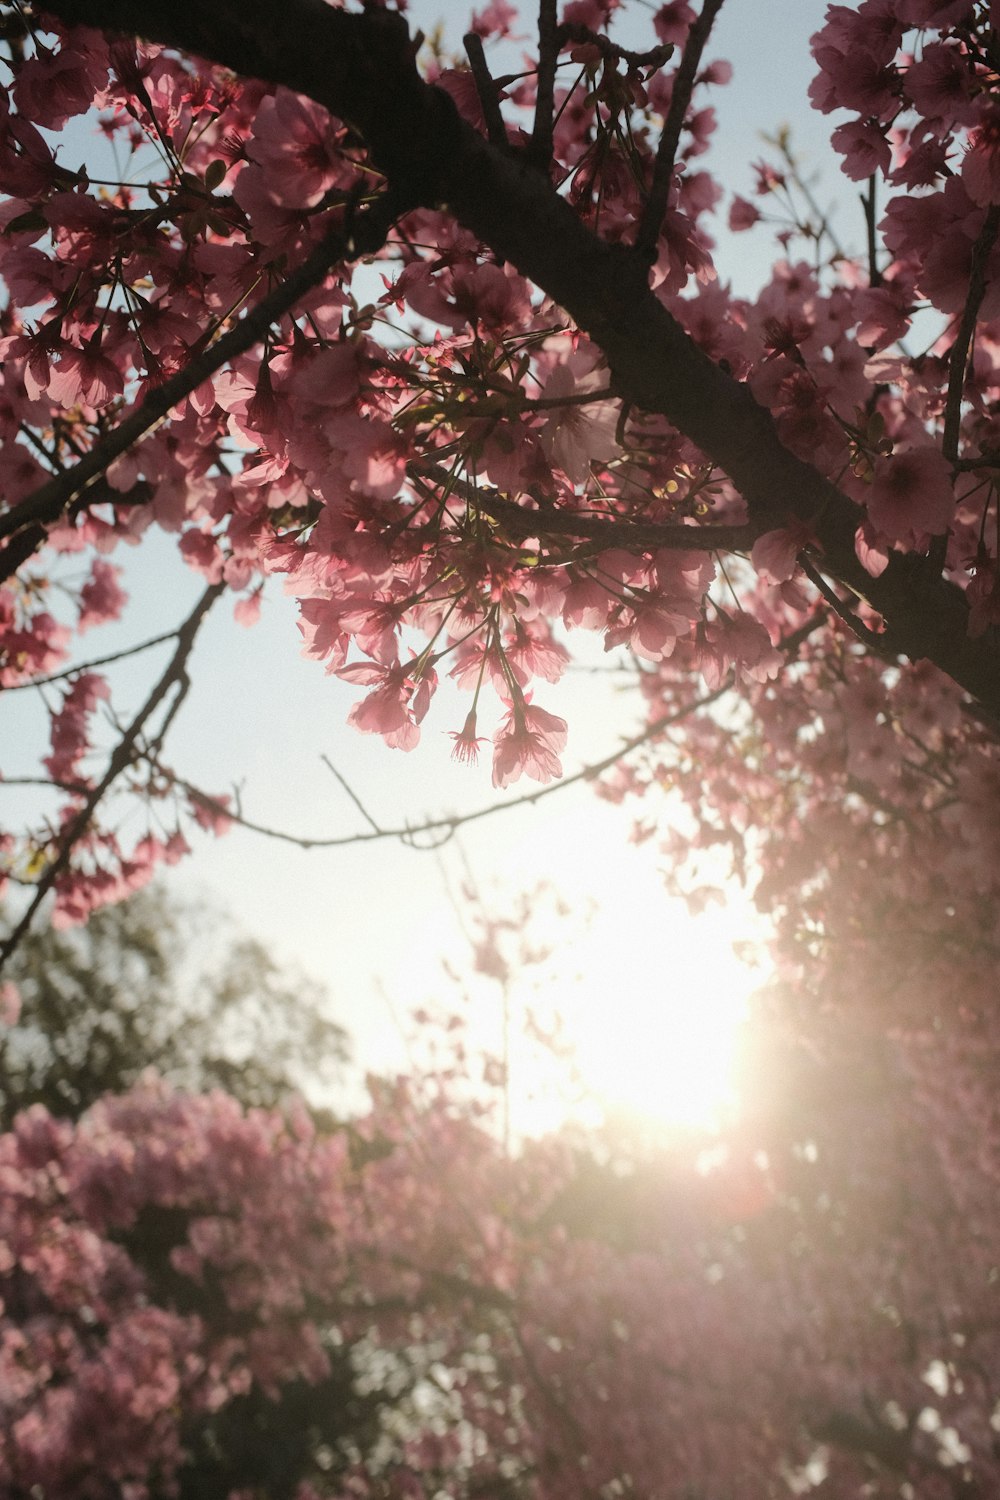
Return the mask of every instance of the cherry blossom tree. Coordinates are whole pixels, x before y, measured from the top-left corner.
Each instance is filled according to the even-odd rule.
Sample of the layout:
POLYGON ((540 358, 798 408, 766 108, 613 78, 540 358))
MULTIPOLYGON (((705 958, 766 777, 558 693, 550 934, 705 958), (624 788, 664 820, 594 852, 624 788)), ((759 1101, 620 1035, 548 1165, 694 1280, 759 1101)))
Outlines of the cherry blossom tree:
POLYGON ((173 900, 158 882, 123 902, 103 907, 86 924, 60 932, 49 928, 28 935, 11 959, 8 988, 17 993, 17 1016, 9 1015, 0 1031, 0 1127, 7 1130, 18 1113, 39 1102, 57 1117, 76 1118, 105 1093, 122 1093, 151 1066, 172 1085, 196 1092, 222 1086, 243 1104, 275 1105, 296 1091, 326 1102, 344 1079, 348 1056, 344 1032, 331 1018, 333 997, 305 975, 283 971, 260 942, 229 932, 219 911, 173 900))
POLYGON ((489 1096, 470 1101, 461 1032, 447 1071, 377 1084, 370 1111, 342 1130, 319 1134, 305 1111, 245 1111, 227 1095, 183 1096, 150 1077, 125 1096, 102 1100, 74 1125, 33 1106, 0 1139, 4 1192, 0 1200, 0 1480, 11 1500, 174 1495, 202 1500, 493 1494, 542 1500, 613 1495, 904 1497, 989 1497, 1000 1481, 995 1209, 999 1160, 995 1089, 973 1085, 982 1058, 954 1036, 904 1048, 840 1024, 806 1048, 757 1038, 757 1092, 737 1134, 717 1140, 707 1158, 686 1144, 640 1148, 563 1133, 507 1153, 489 1096), (953 1129, 956 1101, 983 1122, 980 1135, 953 1129))
POLYGON ((232 799, 186 782, 170 765, 166 734, 186 692, 188 661, 205 614, 228 596, 244 625, 253 621, 263 579, 277 573, 299 601, 304 651, 359 690, 352 723, 412 751, 446 674, 471 696, 452 731, 457 760, 474 761, 491 738, 494 786, 558 779, 570 730, 544 701, 580 629, 633 656, 648 710, 644 747, 609 776, 612 796, 671 782, 691 808, 691 827, 668 836, 673 869, 709 844, 725 848, 779 920, 790 965, 877 937, 882 968, 988 964, 996 959, 998 604, 995 411, 995 7, 888 0, 833 7, 815 41, 814 107, 848 114, 832 133, 847 176, 863 185, 868 255, 851 259, 815 218, 777 213, 795 184, 790 157, 760 164, 758 197, 727 204, 732 228, 760 234, 776 219, 779 257, 755 300, 737 299, 715 278, 710 234, 726 197, 698 162, 713 131, 712 94, 730 75, 710 46, 720 0, 665 4, 651 14, 645 51, 617 43, 613 0, 541 1, 536 23, 494 3, 472 15, 464 62, 419 45, 396 10, 289 0, 278 28, 264 0, 189 5, 138 0, 54 0, 44 9, 2 7, 9 87, 0 142, 4 275, 2 592, 3 686, 46 691, 52 731, 41 777, 56 799, 45 818, 5 833, 5 863, 29 898, 6 955, 50 893, 58 922, 76 922, 186 853, 191 822, 222 832, 244 813, 232 799), (126 607, 116 554, 154 527, 169 532, 206 587, 141 707, 116 716, 106 663, 82 660, 73 638, 126 607), (106 811, 115 792, 146 806, 144 833, 127 839, 106 811), (77 161, 82 128, 101 135, 117 170, 77 161), (529 54, 501 75, 486 50, 513 37, 529 54), (94 726, 118 726, 102 763, 94 758, 94 726))
POLYGON ((486 1115, 444 1083, 381 1085, 369 1117, 326 1136, 303 1114, 246 1113, 223 1095, 187 1099, 152 1081, 69 1124, 31 1110, 1 1139, 3 1484, 13 1496, 525 1494, 544 1498, 673 1495, 990 1496, 998 1491, 996 980, 1000 899, 1000 438, 1000 9, 986 0, 870 0, 832 7, 815 39, 811 98, 861 199, 866 253, 850 256, 804 198, 787 139, 759 166, 753 199, 731 198, 700 164, 729 66, 711 51, 719 0, 654 6, 641 50, 617 41, 615 0, 540 0, 536 17, 494 0, 472 15, 462 60, 412 35, 396 9, 308 0, 55 0, 0 5, 7 88, 0 125, 0 271, 5 285, 0 406, 0 687, 46 695, 50 740, 40 773, 52 811, 2 834, 4 866, 28 897, 0 955, 10 957, 50 896, 58 924, 78 922, 186 854, 192 824, 219 832, 248 819, 238 802, 177 774, 168 747, 202 621, 225 599, 250 626, 264 580, 277 575, 298 601, 305 654, 357 689, 353 725, 416 754, 446 676, 470 696, 448 731, 460 763, 489 750, 494 787, 557 786, 571 731, 546 700, 582 630, 632 660, 645 723, 609 762, 585 769, 662 847, 672 881, 702 899, 727 867, 753 886, 777 933, 771 1027, 741 1131, 698 1167, 679 1152, 626 1159, 551 1140, 510 1156, 486 1115), (138 709, 116 709, 112 664, 87 657, 78 637, 126 610, 120 557, 154 528, 169 534, 205 586, 138 709), (754 297, 737 297, 716 278, 711 232, 721 214, 734 232, 776 235, 773 270, 754 297), (116 795, 143 809, 138 839, 110 813, 116 795))

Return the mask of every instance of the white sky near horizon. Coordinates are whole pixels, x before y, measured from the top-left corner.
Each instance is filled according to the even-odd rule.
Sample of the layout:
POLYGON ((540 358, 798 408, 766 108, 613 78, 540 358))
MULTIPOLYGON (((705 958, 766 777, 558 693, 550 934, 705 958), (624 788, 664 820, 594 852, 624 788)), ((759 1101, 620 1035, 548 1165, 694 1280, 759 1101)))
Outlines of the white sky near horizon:
MULTIPOLYGON (((706 1044, 697 1018, 711 1013, 721 1036, 750 982, 729 964, 730 939, 754 937, 754 916, 735 895, 730 913, 699 927, 664 896, 654 849, 627 842, 632 814, 663 815, 664 800, 624 812, 597 799, 587 785, 576 785, 531 808, 511 810, 469 825, 436 856, 389 841, 307 853, 236 829, 223 839, 198 838, 193 857, 165 875, 170 890, 219 903, 282 961, 296 963, 327 985, 362 1065, 376 1069, 405 1063, 405 1017, 415 1005, 458 999, 454 986, 439 974, 441 957, 464 969, 470 957, 451 901, 468 867, 486 898, 509 910, 518 892, 547 880, 557 887, 573 913, 547 969, 548 1001, 615 1018, 611 1027, 584 1024, 581 1044, 605 1079, 646 1073, 647 1100, 660 1088, 680 1098, 706 1044), (581 935, 582 916, 595 908, 590 936, 581 935), (640 1046, 629 1053, 621 1039, 634 1035, 640 1046), (674 1007, 681 1026, 665 1024, 674 1007), (581 966, 588 980, 572 982, 581 966)), ((206 624, 192 663, 192 693, 171 732, 166 759, 182 775, 213 793, 241 785, 244 812, 260 822, 313 836, 365 830, 364 820, 320 759, 326 754, 382 824, 477 808, 494 802, 487 752, 477 769, 452 763, 447 730, 459 728, 468 702, 464 694, 433 705, 418 750, 405 756, 344 722, 359 693, 300 656, 294 603, 269 586, 261 622, 248 632, 232 622, 232 605, 224 601, 206 624)), ((829 122, 809 112, 805 93, 812 74, 807 38, 823 22, 824 0, 727 0, 708 54, 733 62, 733 85, 713 91, 720 126, 711 153, 699 160, 731 191, 752 192, 751 163, 763 153, 759 134, 789 123, 806 167, 823 171, 821 201, 841 204, 849 233, 862 231, 851 219, 854 188, 830 166, 829 122)), ((125 563, 133 602, 120 626, 102 627, 84 638, 82 656, 97 656, 178 625, 203 583, 179 562, 172 539, 152 535, 115 563, 125 563)), ((571 671, 561 685, 538 684, 534 700, 570 721, 565 771, 609 752, 639 725, 639 705, 619 698, 613 679, 603 674, 571 671)), ((8 774, 32 770, 42 719, 32 694, 18 694, 0 727, 0 764, 8 774)), ((747 294, 761 283, 774 256, 769 233, 720 239, 719 274, 747 294)), ((140 702, 162 651, 114 669, 115 699, 123 712, 140 702)), ((629 46, 649 45, 652 10, 632 2, 621 13, 613 34, 629 46)), ((410 21, 426 30, 443 10, 459 35, 473 7, 411 0, 410 21)), ((482 1022, 499 1035, 499 1011, 482 1022)), ((532 785, 521 782, 506 795, 511 800, 532 785)), ((587 659, 602 666, 599 644, 587 659)))

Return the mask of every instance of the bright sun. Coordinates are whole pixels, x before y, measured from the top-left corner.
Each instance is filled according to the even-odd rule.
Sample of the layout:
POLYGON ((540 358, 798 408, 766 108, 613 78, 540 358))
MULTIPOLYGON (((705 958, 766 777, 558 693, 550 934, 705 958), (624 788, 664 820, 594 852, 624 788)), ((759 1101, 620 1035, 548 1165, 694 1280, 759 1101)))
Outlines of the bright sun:
POLYGON ((694 920, 665 902, 661 915, 672 919, 649 953, 637 953, 611 941, 599 925, 589 949, 580 954, 581 983, 568 1020, 583 1080, 608 1107, 664 1124, 693 1128, 709 1127, 734 1106, 737 1051, 755 976, 732 952, 732 929, 723 916, 706 915, 694 920))
MULTIPOLYGON (((739 890, 727 890, 727 903, 693 918, 682 901, 666 895, 654 848, 624 844, 611 808, 606 818, 569 816, 553 827, 550 868, 541 868, 537 894, 522 908, 517 894, 524 848, 512 847, 512 879, 501 857, 493 863, 496 885, 484 894, 467 887, 500 924, 508 982, 456 968, 468 1003, 466 1043, 489 1059, 506 1060, 506 1085, 499 1100, 504 1136, 514 1140, 557 1130, 569 1120, 632 1122, 644 1129, 702 1132, 726 1123, 736 1111, 738 1063, 753 993, 763 982, 761 970, 738 960, 733 945, 761 952, 764 941, 760 918, 739 890)), ((411 950, 396 990, 420 999, 441 993, 439 958, 476 930, 471 922, 454 931, 456 902, 433 930, 424 923, 419 943, 434 960, 425 977, 411 950)))
POLYGON ((532 996, 515 997, 511 1012, 510 1103, 514 1131, 534 1134, 557 1125, 567 1112, 572 1092, 538 1061, 537 1051, 519 1041, 526 1013, 533 1013, 543 1024, 557 1016, 576 1067, 581 1093, 606 1116, 624 1116, 649 1125, 701 1131, 721 1122, 735 1108, 737 1057, 750 996, 762 977, 735 957, 733 942, 745 933, 745 924, 731 912, 717 910, 693 919, 679 902, 669 901, 660 890, 650 911, 637 912, 633 901, 625 913, 613 905, 603 908, 568 952, 563 944, 554 951, 552 968, 535 982, 532 996))

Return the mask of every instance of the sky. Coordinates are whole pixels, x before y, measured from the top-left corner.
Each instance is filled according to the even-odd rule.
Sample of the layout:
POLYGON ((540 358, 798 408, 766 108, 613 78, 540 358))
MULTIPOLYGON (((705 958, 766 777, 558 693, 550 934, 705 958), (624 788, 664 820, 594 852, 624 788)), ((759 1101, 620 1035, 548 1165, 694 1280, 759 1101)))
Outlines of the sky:
MULTIPOLYGON (((570 915, 539 933, 556 945, 546 968, 543 1003, 577 1015, 581 1047, 607 1091, 644 1088, 645 1109, 669 1095, 686 1119, 697 1110, 682 1097, 693 1072, 707 1071, 711 1035, 724 1040, 756 976, 734 967, 729 944, 761 935, 751 910, 734 892, 730 910, 699 927, 665 896, 654 849, 628 843, 629 817, 577 784, 533 807, 507 810, 470 824, 436 853, 385 840, 312 853, 236 829, 223 839, 200 838, 193 856, 167 875, 178 896, 219 904, 284 963, 295 964, 326 984, 362 1065, 376 1070, 405 1064, 412 1007, 459 997, 440 967, 467 968, 469 915, 458 892, 471 874, 486 903, 502 914, 514 910, 519 894, 544 882, 557 889, 570 915)), ((239 788, 244 813, 260 823, 314 837, 365 832, 366 821, 323 760, 328 758, 378 823, 391 824, 496 804, 487 757, 477 769, 453 764, 447 730, 460 728, 467 700, 436 701, 417 750, 407 755, 345 725, 357 692, 300 656, 294 604, 275 585, 267 590, 261 622, 248 631, 236 624, 225 600, 208 619, 192 663, 192 690, 172 732, 166 758, 178 773, 213 793, 239 788)), ((788 123, 805 166, 822 174, 816 192, 849 212, 852 188, 829 167, 828 123, 807 110, 808 40, 826 9, 818 0, 727 0, 709 54, 734 64, 733 84, 714 92, 720 127, 706 164, 729 189, 749 195, 761 134, 788 123)), ((199 593, 201 580, 181 564, 169 539, 152 535, 123 560, 133 601, 122 625, 94 630, 84 642, 88 657, 175 628, 199 593)), ((638 726, 637 709, 624 699, 597 646, 561 684, 538 691, 537 701, 570 721, 566 772, 610 752, 638 726)), ((21 693, 0 723, 0 763, 8 773, 28 770, 42 722, 38 706, 21 693)), ((762 232, 720 241, 719 273, 743 293, 764 279, 771 259, 770 238, 762 232)), ((163 650, 115 669, 116 701, 125 708, 140 701, 163 650)), ((648 45, 652 9, 631 3, 614 35, 626 45, 648 45)), ((499 1002, 473 985, 483 1038, 500 1040, 499 1002)), ((417 0, 408 12, 425 31, 444 5, 417 0)), ((468 11, 449 4, 450 23, 460 33, 468 11)))

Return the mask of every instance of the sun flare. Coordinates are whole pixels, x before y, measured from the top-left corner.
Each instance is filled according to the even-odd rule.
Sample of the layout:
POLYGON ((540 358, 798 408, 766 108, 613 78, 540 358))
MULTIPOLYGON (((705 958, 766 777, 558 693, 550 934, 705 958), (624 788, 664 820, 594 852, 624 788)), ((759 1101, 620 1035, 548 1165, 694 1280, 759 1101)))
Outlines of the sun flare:
POLYGON ((440 954, 463 951, 457 942, 472 942, 472 966, 449 961, 445 973, 460 986, 465 1055, 482 1059, 469 1075, 471 1085, 494 1090, 499 1128, 511 1142, 556 1131, 571 1121, 701 1134, 728 1123, 739 1112, 738 1081, 752 994, 764 983, 764 972, 739 954, 764 954, 767 936, 758 914, 743 892, 721 880, 726 902, 693 917, 684 902, 666 894, 655 848, 623 844, 612 808, 599 808, 560 821, 549 844, 549 864, 532 890, 525 890, 521 870, 524 850, 516 843, 493 860, 494 884, 483 892, 470 880, 463 897, 471 903, 456 929, 457 901, 440 910, 437 925, 421 924, 393 989, 421 1007, 448 999, 441 987, 440 954), (415 955, 427 954, 426 969, 415 955))
POLYGON ((724 919, 706 916, 693 920, 680 911, 652 954, 638 955, 615 951, 606 934, 596 930, 591 951, 583 955, 581 982, 571 1018, 567 1018, 582 1078, 608 1110, 634 1115, 655 1123, 693 1129, 710 1127, 734 1107, 738 1046, 756 976, 733 954, 732 935, 724 919))
POLYGON ((531 1135, 559 1125, 569 1115, 582 1111, 588 1118, 627 1119, 648 1126, 698 1132, 710 1130, 732 1115, 737 1103, 737 1063, 751 995, 762 976, 736 956, 733 943, 744 934, 738 915, 724 910, 692 918, 680 903, 667 900, 660 891, 653 916, 639 916, 632 905, 626 915, 613 904, 602 909, 572 944, 555 947, 548 972, 534 977, 530 993, 516 994, 510 1009, 509 1074, 510 1108, 515 1130, 531 1135), (525 1034, 529 1016, 543 1033, 558 1026, 562 1047, 559 1059, 547 1063, 525 1034))

